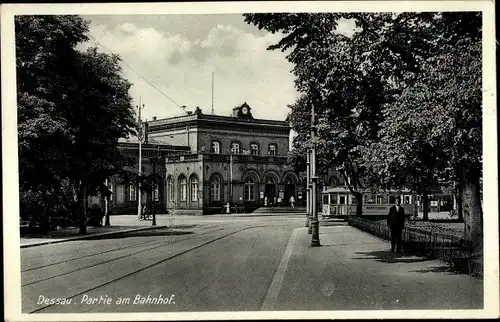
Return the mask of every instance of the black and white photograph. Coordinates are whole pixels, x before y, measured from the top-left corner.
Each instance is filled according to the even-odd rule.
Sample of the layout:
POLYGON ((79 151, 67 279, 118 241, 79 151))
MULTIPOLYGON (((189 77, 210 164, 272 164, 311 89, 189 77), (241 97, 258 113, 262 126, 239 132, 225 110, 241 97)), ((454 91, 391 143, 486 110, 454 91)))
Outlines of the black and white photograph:
POLYGON ((2 121, 4 257, 4 303, 7 321, 64 321, 361 318, 469 318, 499 317, 497 126, 494 3, 490 1, 398 2, 345 1, 299 2, 229 2, 2 5, 2 121))

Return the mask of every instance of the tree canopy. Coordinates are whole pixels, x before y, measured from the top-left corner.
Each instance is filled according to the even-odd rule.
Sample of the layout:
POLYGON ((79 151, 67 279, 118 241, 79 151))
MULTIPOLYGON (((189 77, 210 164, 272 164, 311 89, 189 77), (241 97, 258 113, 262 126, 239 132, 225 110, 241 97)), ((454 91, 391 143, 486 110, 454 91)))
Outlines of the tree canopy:
MULTIPOLYGON (((358 214, 360 210, 359 188, 373 187, 380 189, 408 187, 419 193, 427 189, 439 179, 458 178, 473 185, 468 189, 474 192, 479 185, 481 162, 481 14, 476 12, 422 13, 310 13, 244 14, 246 22, 271 32, 284 34, 281 40, 267 49, 287 52, 286 58, 294 65, 292 72, 296 77, 296 88, 302 95, 291 107, 289 119, 298 135, 295 139, 292 159, 296 165, 305 164, 300 158, 305 159, 304 149, 314 144, 318 152, 318 170, 324 167, 336 169, 349 179, 348 187, 358 200, 358 214), (313 103, 317 117, 318 138, 313 143, 307 135, 310 128, 310 111, 313 103), (356 27, 352 34, 341 33, 338 28, 341 19, 352 21, 356 27)), ((472 197, 465 204, 474 218, 482 217, 478 194, 470 192, 472 197)), ((466 225, 479 221, 471 218, 466 225)))
MULTIPOLYGON (((80 51, 75 48, 80 43, 88 40, 88 22, 77 16, 16 16, 15 22, 16 34, 16 53, 17 75, 19 156, 20 164, 20 181, 21 191, 50 190, 62 194, 63 182, 70 182, 79 192, 84 212, 87 191, 97 191, 107 177, 121 169, 123 159, 118 150, 118 139, 133 133, 135 125, 134 114, 129 93, 130 83, 124 79, 121 73, 120 57, 98 52, 96 48, 90 48, 85 51, 80 51)), ((83 217, 81 232, 85 231, 83 217)))

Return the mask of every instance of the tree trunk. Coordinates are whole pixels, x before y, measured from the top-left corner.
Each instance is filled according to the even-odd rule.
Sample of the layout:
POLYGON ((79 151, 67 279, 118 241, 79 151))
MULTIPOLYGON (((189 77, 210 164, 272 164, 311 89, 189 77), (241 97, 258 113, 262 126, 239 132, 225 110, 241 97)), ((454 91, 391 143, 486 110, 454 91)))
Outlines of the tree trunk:
POLYGON ((86 184, 82 182, 80 185, 80 193, 79 191, 80 196, 81 210, 79 224, 79 234, 84 236, 87 232, 86 227, 87 218, 86 214, 87 210, 87 188, 86 184))
POLYGON ((462 202, 465 231, 465 238, 472 242, 473 249, 476 254, 482 252, 483 232, 483 217, 480 199, 480 193, 479 178, 476 179, 465 181, 463 187, 463 191, 462 202))
POLYGON ((464 219, 463 210, 463 204, 462 206, 463 198, 463 184, 459 183, 458 187, 457 204, 458 219, 461 221, 465 220, 464 219))
POLYGON ((422 196, 423 208, 423 219, 424 221, 428 221, 429 219, 429 198, 427 192, 424 192, 422 196))
POLYGON ((362 215, 363 195, 361 193, 357 192, 354 195, 356 199, 356 216, 362 216, 363 214, 362 215))

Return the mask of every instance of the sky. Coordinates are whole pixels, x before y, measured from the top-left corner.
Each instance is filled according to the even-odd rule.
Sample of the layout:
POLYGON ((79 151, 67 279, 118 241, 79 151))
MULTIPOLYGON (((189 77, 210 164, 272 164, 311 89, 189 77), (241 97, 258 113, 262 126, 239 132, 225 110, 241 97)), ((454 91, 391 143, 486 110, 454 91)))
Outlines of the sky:
MULTIPOLYGON (((133 84, 130 92, 135 105, 142 103, 145 107, 142 112, 145 119, 170 117, 186 114, 179 106, 185 105, 187 110, 193 111, 198 105, 205 114, 211 113, 212 105, 212 72, 214 76, 214 114, 230 116, 233 108, 247 102, 252 109, 252 113, 255 118, 278 120, 284 120, 289 112, 288 106, 298 98, 299 94, 294 87, 293 65, 286 60, 286 52, 266 50, 268 46, 278 42, 282 35, 268 33, 244 22, 243 16, 239 14, 185 15, 124 15, 82 16, 90 22, 90 42, 81 46, 82 50, 89 45, 98 46, 100 51, 119 54, 122 58, 123 76, 133 84)), ((353 28, 348 23, 341 24, 340 29, 348 30, 353 28)))

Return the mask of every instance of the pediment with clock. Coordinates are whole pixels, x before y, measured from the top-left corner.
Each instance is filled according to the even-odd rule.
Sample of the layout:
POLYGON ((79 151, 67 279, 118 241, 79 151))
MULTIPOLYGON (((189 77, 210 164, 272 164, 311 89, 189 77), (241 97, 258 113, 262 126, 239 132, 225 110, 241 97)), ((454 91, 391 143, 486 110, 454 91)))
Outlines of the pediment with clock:
POLYGON ((233 108, 233 117, 239 118, 242 119, 253 119, 253 117, 251 112, 251 108, 246 102, 239 106, 233 108))

